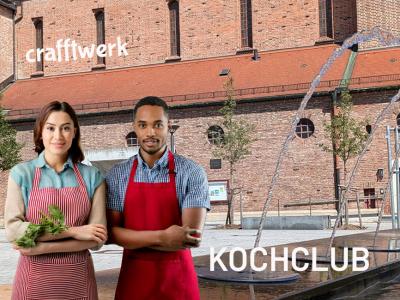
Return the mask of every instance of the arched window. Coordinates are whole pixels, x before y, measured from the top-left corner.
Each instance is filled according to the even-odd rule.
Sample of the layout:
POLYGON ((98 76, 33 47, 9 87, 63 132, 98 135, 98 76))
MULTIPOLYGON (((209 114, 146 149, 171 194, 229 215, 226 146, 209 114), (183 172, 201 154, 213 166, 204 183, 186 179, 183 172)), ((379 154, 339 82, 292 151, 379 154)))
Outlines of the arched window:
POLYGON ((208 141, 213 145, 217 145, 222 143, 224 138, 224 132, 222 128, 220 126, 216 125, 213 125, 208 128, 207 133, 208 137, 208 141))
POLYGON ((135 147, 139 146, 136 133, 134 132, 130 132, 126 137, 127 146, 130 147, 135 147))
POLYGON ((400 113, 399 113, 396 118, 396 122, 397 126, 400 126, 400 113))
POLYGON ((179 15, 179 2, 177 1, 170 1, 168 4, 170 19, 170 51, 171 51, 170 55, 173 56, 180 56, 180 36, 179 15))
POLYGON ((241 28, 241 47, 244 48, 251 48, 253 47, 252 34, 252 17, 251 0, 240 0, 240 6, 241 28))
POLYGON ((298 123, 296 127, 296 135, 301 138, 306 139, 304 138, 308 138, 313 135, 315 128, 313 122, 309 119, 305 118, 301 118, 298 123))

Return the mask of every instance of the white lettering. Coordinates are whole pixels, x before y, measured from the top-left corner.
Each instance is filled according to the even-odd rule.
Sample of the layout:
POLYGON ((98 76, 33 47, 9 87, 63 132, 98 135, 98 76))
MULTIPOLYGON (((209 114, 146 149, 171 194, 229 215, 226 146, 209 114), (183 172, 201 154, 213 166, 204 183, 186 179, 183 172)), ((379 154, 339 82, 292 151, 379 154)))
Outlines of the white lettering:
POLYGON ((34 49, 31 49, 27 51, 26 56, 26 60, 31 63, 37 62, 36 61, 36 59, 32 58, 32 56, 30 55, 34 54, 35 50, 34 52, 34 49))
POLYGON ((69 38, 64 41, 65 61, 69 61, 69 43, 70 39, 69 38))
POLYGON ((62 56, 61 52, 62 44, 63 40, 62 39, 58 39, 60 40, 57 40, 56 45, 57 52, 58 62, 61 62, 62 60, 62 56))
POLYGON ((89 58, 93 58, 95 49, 95 45, 93 45, 89 48, 90 47, 84 47, 78 46, 78 51, 82 59, 86 57, 87 56, 89 58))
POLYGON ((72 40, 68 38, 64 40, 62 39, 58 39, 54 48, 38 49, 29 49, 26 53, 25 57, 28 62, 31 63, 38 61, 40 62, 42 58, 42 52, 44 55, 44 60, 47 61, 58 61, 58 62, 74 60, 75 62, 79 57, 82 59, 89 58, 93 58, 96 54, 100 57, 113 56, 115 50, 119 56, 127 56, 128 52, 126 48, 128 43, 122 43, 121 37, 117 37, 116 43, 101 44, 97 46, 93 44, 85 47, 77 44, 75 40, 72 40), (36 54, 36 58, 32 57, 36 54))
POLYGON ((305 264, 301 267, 297 266, 297 253, 301 251, 305 256, 309 255, 309 253, 307 249, 303 247, 297 247, 293 249, 292 254, 292 268, 296 271, 305 271, 309 267, 309 263, 303 263, 305 264))
POLYGON ((246 268, 247 262, 247 258, 246 251, 242 248, 238 247, 234 247, 229 253, 229 263, 232 270, 238 272, 242 271, 246 268), (242 263, 242 265, 238 267, 236 267, 234 257, 236 252, 240 252, 242 255, 241 259, 242 263))
POLYGON ((333 269, 334 270, 340 272, 346 270, 348 266, 348 248, 346 247, 344 247, 343 252, 343 266, 341 267, 337 267, 336 264, 336 253, 335 248, 332 247, 331 250, 331 266, 333 269))
POLYGON ((109 57, 112 57, 113 53, 113 52, 112 50, 117 47, 116 44, 112 44, 110 43, 108 44, 108 48, 109 54, 108 52, 109 57))
POLYGON ((260 271, 260 272, 264 271, 267 267, 267 263, 263 263, 261 267, 257 267, 255 264, 255 260, 256 252, 260 252, 265 256, 267 256, 267 251, 265 248, 259 247, 255 247, 257 248, 253 248, 250 252, 250 266, 252 270, 256 271, 260 271))
POLYGON ((369 263, 368 258, 369 254, 367 249, 363 247, 356 247, 352 248, 352 257, 353 271, 364 271, 368 269, 369 267, 369 263), (357 262, 364 262, 364 266, 360 267, 358 267, 357 262), (362 251, 363 255, 364 256, 358 257, 357 253, 362 251))
POLYGON ((107 55, 107 51, 106 53, 107 47, 107 45, 102 44, 98 46, 96 52, 99 57, 106 57, 107 55))
POLYGON ((322 271, 320 272, 328 271, 328 267, 318 267, 317 264, 318 260, 317 253, 317 248, 313 247, 312 250, 312 271, 322 271))
POLYGON ((210 270, 213 271, 215 270, 215 263, 217 262, 220 266, 223 271, 227 271, 227 269, 221 259, 222 254, 226 251, 227 248, 225 247, 221 248, 215 257, 215 251, 214 247, 211 247, 210 250, 210 270))
POLYGON ((127 56, 128 54, 126 47, 127 43, 121 44, 121 40, 119 36, 117 39, 118 51, 118 56, 125 55, 123 56, 127 56))
POLYGON ((76 62, 77 58, 77 45, 74 39, 71 43, 72 48, 72 52, 73 60, 75 60, 76 62))
MULTIPOLYGON (((262 272, 266 270, 268 265, 264 259, 268 254, 265 248, 259 247, 251 249, 248 257, 245 249, 239 247, 235 247, 227 251, 229 252, 229 265, 230 269, 236 272, 240 272, 249 267, 252 270, 258 272, 262 272), (256 256, 262 258, 257 261, 261 262, 261 266, 256 266, 256 256), (248 266, 248 259, 250 262, 250 266, 248 266), (262 255, 257 256, 258 252, 262 255)), ((298 267, 298 254, 302 253, 307 257, 310 253, 310 249, 302 247, 297 247, 292 249, 292 269, 298 272, 305 271, 311 267, 311 271, 324 272, 328 272, 328 266, 317 266, 322 263, 318 261, 317 250, 316 246, 311 248, 311 264, 308 262, 304 262, 298 267)), ((283 256, 277 256, 277 251, 275 247, 271 247, 270 250, 271 253, 270 264, 272 272, 279 270, 288 271, 289 265, 288 247, 282 247, 283 256), (277 262, 283 262, 283 268, 277 268, 277 262)), ((353 271, 363 271, 367 270, 369 266, 368 255, 368 249, 360 247, 354 247, 352 254, 353 271), (358 266, 357 263, 363 263, 363 266, 358 266)), ((344 248, 343 259, 343 265, 336 262, 336 256, 335 248, 330 248, 330 264, 333 270, 339 272, 345 271, 349 266, 349 256, 347 247, 344 248)), ((215 265, 218 264, 223 271, 228 271, 221 258, 222 256, 227 250, 227 247, 223 247, 217 254, 212 246, 210 249, 210 270, 215 272, 215 265)))
POLYGON ((40 62, 42 58, 41 58, 43 53, 45 53, 45 49, 41 48, 42 49, 37 48, 37 61, 40 62))
POLYGON ((276 271, 276 262, 279 261, 283 262, 284 266, 283 270, 286 271, 288 271, 288 248, 286 247, 283 248, 283 257, 277 257, 275 247, 272 247, 271 250, 271 271, 276 271))
MULTIPOLYGON (((56 54, 54 49, 52 48, 46 48, 46 53, 44 57, 44 60, 47 61, 54 61, 58 60, 56 58, 56 54)), ((40 55, 39 53, 38 55, 40 55)))

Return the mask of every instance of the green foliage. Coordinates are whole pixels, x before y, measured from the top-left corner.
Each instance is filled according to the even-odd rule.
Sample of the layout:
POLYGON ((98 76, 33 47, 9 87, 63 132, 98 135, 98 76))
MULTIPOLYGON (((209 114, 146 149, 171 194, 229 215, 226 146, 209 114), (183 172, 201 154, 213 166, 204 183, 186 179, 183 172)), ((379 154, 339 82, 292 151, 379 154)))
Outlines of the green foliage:
POLYGON ((252 137, 252 133, 254 130, 254 126, 242 120, 238 120, 234 118, 236 103, 234 96, 233 79, 230 77, 224 86, 228 97, 223 106, 219 111, 223 116, 222 126, 224 130, 224 135, 220 139, 216 139, 216 146, 213 151, 213 155, 228 162, 232 166, 247 156, 251 154, 249 147, 251 143, 256 140, 252 137))
POLYGON ((11 168, 21 160, 20 155, 20 150, 24 146, 16 142, 16 135, 17 133, 15 129, 11 127, 5 119, 3 110, 0 106, 0 171, 7 170, 11 168))
POLYGON ((361 152, 368 137, 365 127, 368 122, 366 120, 359 122, 351 116, 352 106, 353 108, 352 97, 348 91, 344 91, 341 95, 340 102, 338 106, 339 113, 333 117, 330 123, 324 124, 324 129, 326 137, 332 141, 335 146, 322 144, 319 145, 324 151, 332 153, 339 156, 344 165, 345 173, 346 171, 346 165, 348 160, 356 156, 361 152))
POLYGON ((42 235, 46 233, 52 234, 54 235, 59 234, 68 229, 65 223, 65 219, 63 213, 60 208, 54 205, 50 205, 48 208, 49 213, 48 215, 40 211, 41 216, 42 216, 39 224, 29 224, 27 229, 22 237, 16 240, 17 245, 24 248, 28 248, 35 247, 37 239, 42 235))
POLYGON ((224 104, 224 106, 218 111, 223 115, 223 120, 221 126, 225 132, 222 137, 219 132, 210 133, 214 138, 214 148, 212 153, 215 157, 226 161, 229 163, 230 171, 230 179, 229 183, 230 189, 228 192, 228 208, 226 224, 231 224, 233 221, 233 195, 236 188, 236 184, 234 181, 235 165, 251 153, 249 148, 251 144, 255 140, 252 136, 255 126, 248 123, 246 121, 235 118, 236 102, 234 98, 234 94, 233 79, 230 77, 224 85, 224 87, 227 93, 227 99, 224 104))

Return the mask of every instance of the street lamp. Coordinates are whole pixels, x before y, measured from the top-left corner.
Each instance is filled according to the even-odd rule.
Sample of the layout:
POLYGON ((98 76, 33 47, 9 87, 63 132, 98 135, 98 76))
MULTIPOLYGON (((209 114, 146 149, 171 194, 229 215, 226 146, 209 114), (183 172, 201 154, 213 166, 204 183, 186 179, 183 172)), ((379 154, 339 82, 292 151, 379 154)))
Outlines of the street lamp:
POLYGON ((174 138, 174 134, 176 131, 180 126, 175 124, 174 124, 170 126, 169 131, 171 135, 170 139, 171 151, 173 153, 177 152, 175 151, 174 138))

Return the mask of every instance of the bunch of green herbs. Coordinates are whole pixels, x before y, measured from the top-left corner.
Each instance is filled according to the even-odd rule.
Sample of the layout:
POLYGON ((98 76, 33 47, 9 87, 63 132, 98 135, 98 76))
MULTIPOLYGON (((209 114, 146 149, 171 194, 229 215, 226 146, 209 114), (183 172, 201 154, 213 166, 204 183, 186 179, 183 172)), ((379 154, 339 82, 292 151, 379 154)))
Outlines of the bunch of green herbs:
POLYGON ((48 209, 49 213, 47 214, 40 212, 41 216, 40 223, 38 224, 29 224, 27 229, 22 237, 16 240, 16 245, 23 248, 30 248, 36 246, 36 242, 38 238, 46 233, 52 234, 54 235, 59 234, 68 229, 68 228, 65 224, 65 218, 63 213, 60 208, 55 205, 49 205, 48 209))

